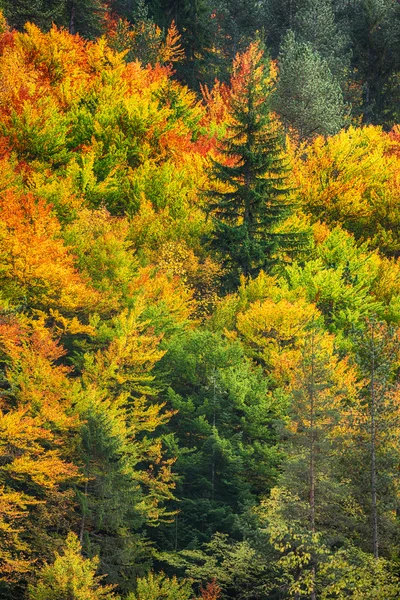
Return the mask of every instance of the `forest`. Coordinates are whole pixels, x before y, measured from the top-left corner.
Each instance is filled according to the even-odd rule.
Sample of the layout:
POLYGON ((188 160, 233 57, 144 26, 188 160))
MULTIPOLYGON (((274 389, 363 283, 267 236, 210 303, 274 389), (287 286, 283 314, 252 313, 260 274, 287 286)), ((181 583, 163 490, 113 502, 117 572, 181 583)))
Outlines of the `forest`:
POLYGON ((396 600, 400 593, 400 1, 389 0, 0 0, 0 600, 396 600))

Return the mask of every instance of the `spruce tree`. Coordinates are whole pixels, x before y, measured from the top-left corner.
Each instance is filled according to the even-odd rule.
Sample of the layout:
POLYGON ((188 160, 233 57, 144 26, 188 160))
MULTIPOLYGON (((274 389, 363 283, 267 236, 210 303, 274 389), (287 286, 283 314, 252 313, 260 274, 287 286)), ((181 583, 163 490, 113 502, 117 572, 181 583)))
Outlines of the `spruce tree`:
POLYGON ((259 43, 252 43, 246 52, 235 59, 232 80, 232 91, 230 103, 230 123, 220 148, 223 161, 213 161, 210 173, 213 188, 207 192, 209 199, 208 212, 213 216, 214 228, 210 237, 211 247, 221 255, 229 273, 228 278, 231 284, 237 284, 240 275, 254 276, 262 269, 271 269, 277 252, 296 247, 300 241, 300 235, 279 233, 274 229, 292 212, 293 206, 290 200, 290 188, 288 182, 288 169, 283 153, 283 141, 280 129, 270 112, 271 87, 269 82, 267 64, 259 43))

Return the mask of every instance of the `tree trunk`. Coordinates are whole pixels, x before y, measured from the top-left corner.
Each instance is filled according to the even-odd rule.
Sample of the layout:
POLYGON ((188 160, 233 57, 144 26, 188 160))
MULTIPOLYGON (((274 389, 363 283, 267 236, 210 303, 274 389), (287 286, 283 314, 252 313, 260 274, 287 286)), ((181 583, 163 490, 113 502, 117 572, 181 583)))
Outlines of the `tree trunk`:
POLYGON ((374 325, 372 322, 371 329, 371 348, 372 352, 371 359, 371 382, 370 386, 371 400, 371 490, 372 512, 372 526, 373 548, 373 554, 376 560, 379 556, 378 519, 377 502, 377 480, 376 457, 376 400, 375 377, 375 350, 374 325))
MULTIPOLYGON (((310 487, 309 501, 310 511, 310 525, 311 533, 315 535, 315 489, 316 485, 315 462, 316 458, 315 421, 315 361, 314 334, 312 331, 311 338, 311 370, 310 393, 310 471, 309 469, 310 487)), ((311 591, 310 598, 312 600, 316 600, 315 582, 316 572, 315 558, 312 558, 313 563, 312 568, 312 580, 314 589, 311 591)))
POLYGON ((71 6, 70 18, 69 25, 69 33, 72 35, 76 34, 75 33, 75 5, 74 0, 73 0, 71 6))
MULTIPOLYGON (((82 514, 81 524, 80 528, 79 539, 80 543, 83 544, 83 540, 85 527, 85 520, 87 507, 85 505, 82 514)), ((88 492, 88 481, 89 475, 87 470, 86 474, 86 478, 85 482, 84 491, 85 498, 87 498, 88 492)))

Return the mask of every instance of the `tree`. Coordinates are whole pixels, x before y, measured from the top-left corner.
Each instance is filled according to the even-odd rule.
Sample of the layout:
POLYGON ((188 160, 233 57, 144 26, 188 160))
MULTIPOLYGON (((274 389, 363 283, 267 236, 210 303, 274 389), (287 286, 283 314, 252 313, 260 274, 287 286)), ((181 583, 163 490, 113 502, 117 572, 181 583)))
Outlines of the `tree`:
POLYGON ((83 559, 81 552, 81 546, 75 534, 70 533, 66 540, 64 553, 61 555, 57 553, 53 564, 44 566, 38 575, 38 584, 29 586, 29 600, 112 600, 117 598, 112 592, 113 586, 101 587, 101 577, 96 576, 98 564, 98 559, 83 559))
POLYGON ((297 11, 293 21, 293 30, 296 35, 296 39, 300 42, 310 43, 315 51, 326 61, 332 74, 337 78, 340 83, 345 83, 347 74, 345 69, 349 67, 349 57, 348 48, 350 41, 339 28, 336 22, 332 2, 332 0, 303 0, 302 6, 297 11))
POLYGON ((69 529, 74 520, 74 495, 71 487, 80 480, 79 468, 71 461, 77 439, 78 420, 71 412, 71 405, 75 396, 76 389, 67 378, 70 369, 57 363, 65 352, 52 337, 41 319, 30 322, 24 317, 19 318, 4 311, 0 319, 0 376, 1 392, 0 417, 0 533, 0 598, 21 598, 21 584, 44 559, 50 556, 54 548, 58 546, 60 533, 69 529))
POLYGON ((171 514, 162 504, 172 499, 173 477, 171 471, 172 460, 166 458, 161 438, 157 434, 157 429, 168 421, 171 413, 162 411, 163 405, 153 401, 156 391, 151 370, 164 353, 158 349, 159 338, 146 323, 140 322, 138 311, 125 312, 99 330, 99 337, 103 338, 101 348, 94 353, 87 352, 83 359, 83 389, 76 407, 82 418, 80 456, 85 479, 78 489, 78 498, 81 506, 80 539, 89 554, 99 553, 101 571, 124 591, 131 590, 138 575, 143 575, 149 564, 149 548, 143 534, 144 525, 156 525, 171 514))
POLYGON ((379 124, 383 123, 390 126, 396 121, 396 113, 398 109, 398 90, 396 94, 396 73, 400 71, 399 42, 400 18, 400 3, 390 0, 362 0, 353 3, 348 1, 343 9, 344 17, 347 20, 352 39, 353 53, 353 63, 361 80, 363 96, 363 122, 379 124))
POLYGON ((137 589, 135 593, 128 596, 127 600, 159 600, 163 599, 168 600, 188 600, 193 597, 191 582, 188 580, 178 581, 176 577, 169 578, 162 573, 156 574, 151 572, 145 577, 137 579, 137 589))
POLYGON ((244 54, 237 56, 234 63, 230 104, 229 123, 226 137, 222 140, 220 151, 224 158, 222 162, 214 161, 210 170, 210 177, 215 186, 207 192, 209 200, 208 211, 212 216, 214 227, 210 237, 211 247, 221 255, 229 274, 230 283, 237 284, 240 274, 255 275, 261 268, 271 268, 277 252, 289 249, 299 243, 298 235, 278 233, 274 228, 292 212, 293 205, 289 199, 288 169, 283 153, 282 135, 278 124, 270 114, 270 103, 271 85, 268 79, 268 71, 263 51, 259 43, 252 43, 244 54))
POLYGON ((400 427, 400 417, 398 407, 400 389, 396 377, 400 344, 398 330, 371 317, 356 334, 355 347, 358 363, 363 377, 360 402, 349 410, 348 428, 351 436, 349 450, 354 466, 351 470, 357 497, 365 513, 363 538, 367 541, 365 549, 372 550, 375 559, 382 555, 388 555, 397 537, 398 518, 395 512, 398 508, 396 473, 400 458, 397 443, 400 427))
POLYGON ((27 22, 33 23, 44 31, 48 30, 53 23, 59 26, 64 26, 72 34, 78 33, 87 38, 93 38, 101 34, 103 29, 106 12, 106 3, 101 0, 35 0, 34 2, 27 0, 2 0, 2 5, 6 17, 11 26, 22 31, 27 22))
POLYGON ((340 222, 341 226, 351 232, 360 241, 368 240, 371 246, 390 256, 400 256, 400 212, 397 200, 400 183, 400 139, 395 129, 390 135, 379 127, 365 126, 360 128, 350 127, 327 139, 319 137, 306 147, 302 146, 293 161, 293 172, 298 193, 308 212, 329 225, 335 226, 340 222))
POLYGON ((273 423, 279 419, 279 407, 271 404, 266 384, 259 369, 255 368, 245 356, 239 344, 225 341, 219 334, 199 330, 186 332, 173 337, 167 347, 168 351, 155 369, 161 371, 161 379, 166 379, 171 388, 165 396, 170 407, 176 412, 167 427, 168 434, 174 434, 173 452, 177 457, 175 468, 178 476, 176 496, 179 500, 176 505, 178 513, 173 524, 162 527, 163 545, 175 550, 190 547, 203 541, 207 542, 216 531, 232 532, 235 525, 235 515, 240 514, 244 505, 254 502, 255 498, 273 485, 276 480, 278 457, 275 446, 276 438, 273 423))
POLYGON ((11 27, 22 30, 27 22, 34 23, 44 29, 48 29, 53 22, 61 24, 63 13, 64 1, 60 2, 56 0, 35 0, 35 2, 28 0, 2 0, 1 5, 4 11, 5 16, 11 27))
POLYGON ((182 45, 185 51, 186 56, 178 68, 178 75, 193 88, 198 86, 201 79, 200 71, 204 69, 204 65, 212 39, 213 23, 210 17, 212 10, 212 3, 208 0, 159 0, 153 3, 152 10, 156 22, 166 30, 173 21, 175 23, 178 30, 182 35, 182 45))
POLYGON ((333 75, 326 60, 317 52, 309 42, 298 41, 293 32, 289 32, 286 37, 282 46, 279 61, 279 77, 275 105, 276 109, 286 126, 294 128, 300 139, 311 138, 319 134, 326 135, 331 135, 337 132, 344 125, 345 107, 343 96, 339 83, 333 75))

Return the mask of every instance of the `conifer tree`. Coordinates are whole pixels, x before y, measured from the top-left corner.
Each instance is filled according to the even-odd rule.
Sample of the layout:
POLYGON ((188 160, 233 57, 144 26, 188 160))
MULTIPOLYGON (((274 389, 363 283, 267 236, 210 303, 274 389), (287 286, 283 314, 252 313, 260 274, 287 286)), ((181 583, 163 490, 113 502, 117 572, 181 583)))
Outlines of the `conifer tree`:
POLYGON ((293 29, 299 42, 303 42, 310 43, 313 48, 328 64, 330 71, 338 80, 341 83, 345 81, 349 65, 349 57, 348 46, 350 41, 343 31, 337 25, 334 12, 332 0, 305 0, 293 19, 293 29))
POLYGON ((211 247, 222 255, 225 266, 229 269, 231 282, 237 283, 241 274, 248 276, 257 274, 260 270, 272 267, 276 251, 289 249, 299 243, 300 239, 298 235, 278 233, 273 229, 291 213, 293 206, 289 198, 288 170, 283 154, 282 136, 278 125, 270 113, 270 100, 271 86, 269 82, 267 65, 260 43, 252 43, 246 52, 235 59, 232 81, 232 89, 229 111, 230 122, 220 150, 224 158, 221 162, 213 161, 210 174, 215 186, 207 193, 210 200, 208 207, 214 222, 214 229, 211 235, 211 247))
POLYGON ((286 126, 293 127, 298 133, 300 139, 311 138, 317 135, 331 135, 336 133, 343 127, 346 107, 344 103, 343 94, 339 84, 330 69, 328 62, 313 47, 309 42, 298 41, 293 32, 289 32, 284 41, 279 59, 280 75, 277 88, 276 109, 286 126))

